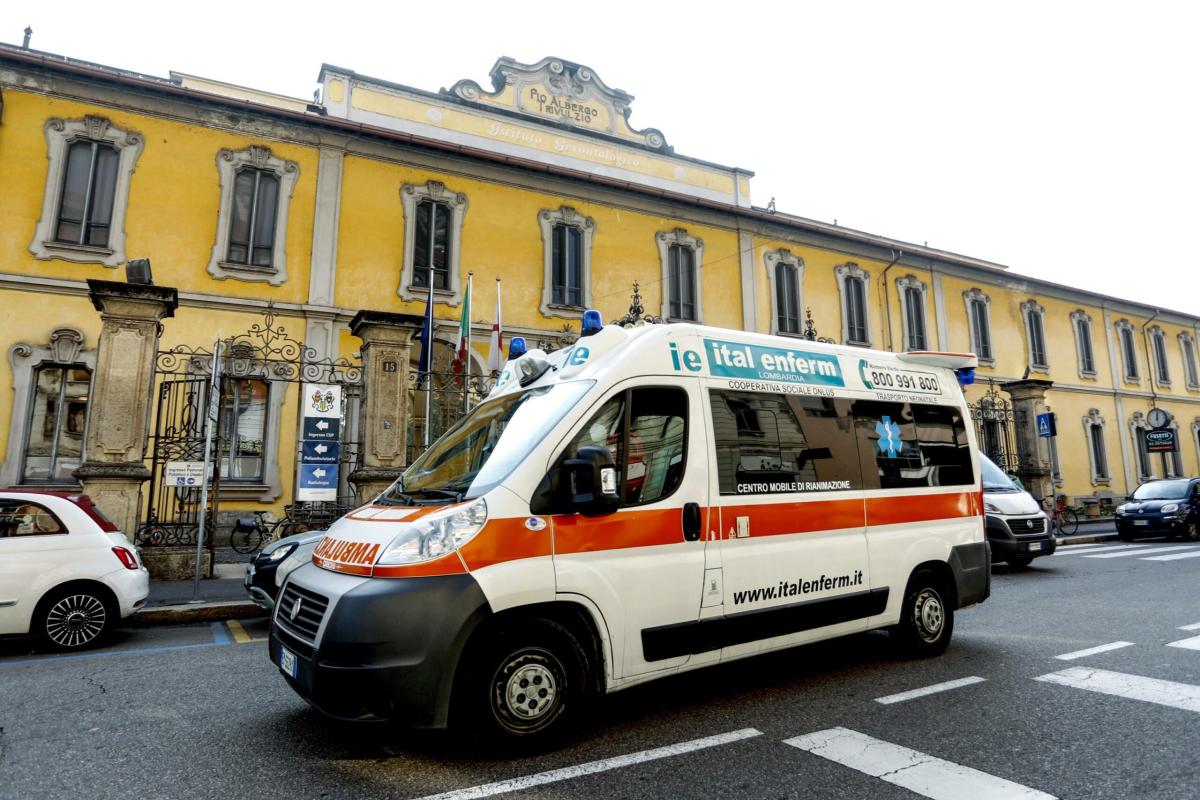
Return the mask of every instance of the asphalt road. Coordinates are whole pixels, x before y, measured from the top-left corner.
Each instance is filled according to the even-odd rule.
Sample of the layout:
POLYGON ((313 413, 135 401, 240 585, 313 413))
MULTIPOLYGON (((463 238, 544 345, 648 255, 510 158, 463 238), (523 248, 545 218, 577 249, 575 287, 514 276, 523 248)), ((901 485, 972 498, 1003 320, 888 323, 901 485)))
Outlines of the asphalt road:
POLYGON ((1200 546, 1159 541, 1132 547, 1113 542, 1065 548, 1022 572, 996 566, 991 600, 958 615, 954 642, 944 657, 916 662, 898 659, 885 634, 857 636, 691 673, 613 694, 591 728, 547 754, 502 757, 466 748, 445 737, 406 734, 388 727, 333 725, 306 708, 265 657, 265 623, 133 629, 111 648, 77 658, 31 656, 21 641, 0 647, 0 798, 416 798, 448 792, 448 797, 579 798, 1039 798, 1196 798, 1200 775, 1200 631, 1200 546), (954 687, 915 696, 905 694, 953 680, 954 687), (1111 649, 1062 659, 1107 644, 1111 649))

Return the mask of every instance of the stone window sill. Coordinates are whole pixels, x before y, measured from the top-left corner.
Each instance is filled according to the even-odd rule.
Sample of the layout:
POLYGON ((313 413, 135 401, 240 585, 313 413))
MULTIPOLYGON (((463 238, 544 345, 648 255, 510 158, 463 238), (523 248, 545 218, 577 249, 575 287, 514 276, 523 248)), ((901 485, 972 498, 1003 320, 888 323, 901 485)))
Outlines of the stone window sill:
POLYGON ((271 491, 271 487, 264 484, 236 483, 222 483, 220 487, 220 494, 222 498, 252 499, 271 491))
POLYGON ((73 253, 94 255, 98 257, 107 257, 112 256, 114 251, 111 248, 65 242, 55 241, 43 241, 42 246, 48 250, 54 250, 73 253))
POLYGON ((1079 376, 1084 379, 1093 380, 1093 381, 1098 379, 1098 373, 1094 371, 1088 371, 1082 370, 1079 372, 1079 376))
MULTIPOLYGON (((407 289, 409 293, 427 296, 429 291, 429 287, 415 284, 410 284, 407 289)), ((434 287, 433 292, 435 298, 453 298, 456 294, 453 290, 447 289, 442 289, 434 287)))
POLYGON ((270 266, 263 266, 220 261, 217 265, 223 270, 233 272, 244 272, 256 274, 260 274, 273 275, 277 273, 276 267, 270 266))

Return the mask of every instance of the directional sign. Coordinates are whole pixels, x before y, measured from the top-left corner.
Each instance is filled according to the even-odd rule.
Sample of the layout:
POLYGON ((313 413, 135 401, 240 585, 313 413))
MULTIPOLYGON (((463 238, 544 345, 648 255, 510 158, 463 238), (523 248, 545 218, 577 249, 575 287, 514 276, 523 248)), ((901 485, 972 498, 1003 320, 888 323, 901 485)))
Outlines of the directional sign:
POLYGON ((1038 435, 1044 438, 1048 438, 1056 435, 1056 422, 1054 413, 1037 414, 1037 423, 1038 435))
POLYGON ((338 477, 338 465, 311 464, 301 463, 299 485, 297 493, 297 499, 307 501, 332 501, 337 499, 338 477))
POLYGON ((1147 431, 1145 435, 1146 449, 1149 452, 1173 452, 1177 450, 1177 442, 1174 429, 1158 429, 1147 431))
POLYGON ((303 439, 308 440, 339 441, 340 437, 340 429, 341 423, 340 419, 315 418, 307 417, 303 421, 303 439))
POLYGON ((302 442, 302 449, 301 462, 307 464, 334 464, 338 463, 340 452, 340 443, 333 441, 307 440, 302 442))

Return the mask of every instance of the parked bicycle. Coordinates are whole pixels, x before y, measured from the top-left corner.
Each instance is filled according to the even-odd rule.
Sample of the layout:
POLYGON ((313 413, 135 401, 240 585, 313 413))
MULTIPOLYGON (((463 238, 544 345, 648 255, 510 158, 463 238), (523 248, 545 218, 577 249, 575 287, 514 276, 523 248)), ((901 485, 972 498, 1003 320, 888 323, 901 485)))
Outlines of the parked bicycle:
POLYGON ((1079 515, 1077 511, 1067 505, 1064 495, 1057 495, 1055 498, 1054 515, 1055 528, 1059 535, 1069 535, 1076 532, 1079 522, 1079 515))
POLYGON ((266 511, 251 511, 252 516, 237 518, 230 535, 230 545, 237 552, 243 554, 253 554, 264 546, 281 538, 309 530, 309 526, 303 522, 292 519, 286 516, 272 522, 266 519, 266 511))

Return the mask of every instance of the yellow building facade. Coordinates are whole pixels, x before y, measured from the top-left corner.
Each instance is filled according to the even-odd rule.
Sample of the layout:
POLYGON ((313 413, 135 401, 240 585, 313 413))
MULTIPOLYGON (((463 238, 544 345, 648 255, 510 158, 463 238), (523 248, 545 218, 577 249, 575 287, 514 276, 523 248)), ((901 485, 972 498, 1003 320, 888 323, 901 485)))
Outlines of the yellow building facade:
MULTIPOLYGON (((750 172, 676 154, 661 130, 630 125, 632 96, 608 86, 588 67, 549 57, 535 64, 498 60, 488 88, 468 79, 428 93, 325 64, 314 103, 181 75, 162 80, 3 45, 0 74, 0 342, 9 357, 0 366, 1 484, 68 488, 88 454, 82 451, 102 326, 87 281, 122 281, 128 260, 150 258, 155 285, 177 289, 179 307, 161 325, 160 351, 210 353, 217 340, 268 329, 277 342, 303 342, 306 359, 350 366, 346 403, 360 404, 364 339, 350 328, 358 313, 421 316, 433 281, 440 364, 447 364, 469 276, 472 280, 473 374, 484 375, 497 286, 502 288, 505 332, 552 348, 570 341, 587 306, 613 321, 627 313, 636 282, 646 315, 793 336, 813 335, 866 347, 977 352, 979 381, 969 389, 986 447, 1044 495, 1053 487, 1072 498, 1121 497, 1150 477, 1200 474, 1199 318, 1023 276, 997 264, 785 214, 751 204, 750 172), (1174 454, 1147 452, 1148 411, 1166 409, 1179 446, 1174 454), (1035 415, 1054 412, 1059 434, 1052 442, 1036 437, 1035 415)), ((270 511, 279 514, 297 498, 302 381, 249 373, 221 402, 232 441, 224 443, 221 512, 270 511)), ((418 348, 404 344, 410 363, 398 366, 410 419, 380 421, 363 406, 348 410, 343 448, 365 464, 364 432, 386 422, 404 426, 406 461, 420 444, 426 422, 410 377, 418 348)), ((163 427, 156 401, 146 411, 152 431, 163 427)), ((194 382, 205 376, 203 358, 192 358, 194 382)))

